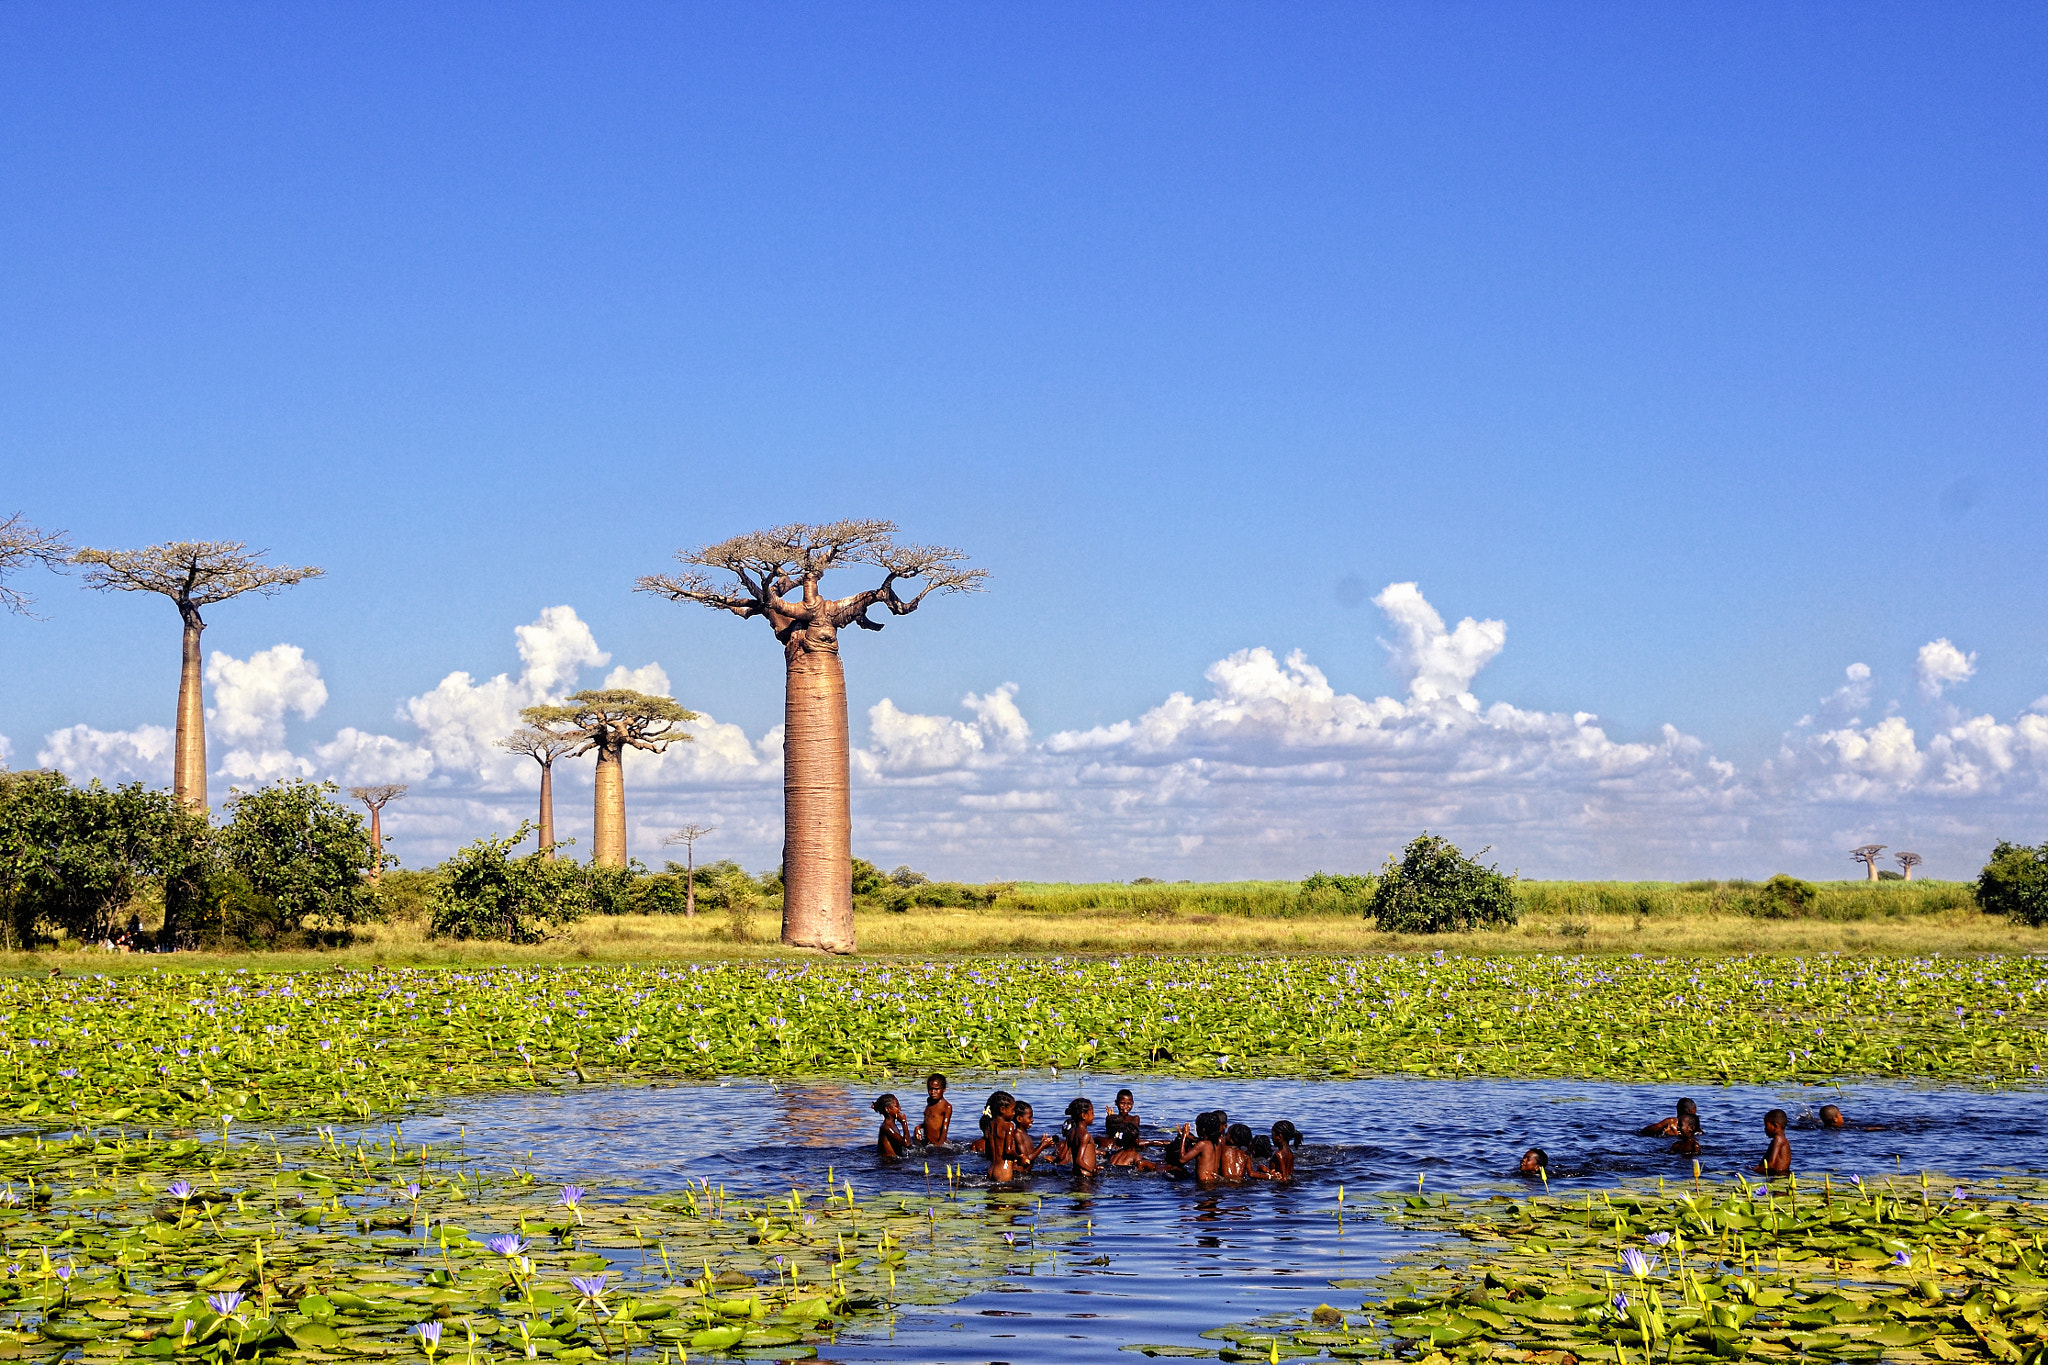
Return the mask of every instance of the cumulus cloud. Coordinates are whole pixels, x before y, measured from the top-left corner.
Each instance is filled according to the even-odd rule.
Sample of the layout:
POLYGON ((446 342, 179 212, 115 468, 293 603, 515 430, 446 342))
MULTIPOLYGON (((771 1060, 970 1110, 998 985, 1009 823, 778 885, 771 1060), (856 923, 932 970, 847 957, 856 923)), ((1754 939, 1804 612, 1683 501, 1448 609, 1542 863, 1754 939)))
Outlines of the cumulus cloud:
POLYGON ((1422 702, 1469 697, 1470 684, 1479 671, 1505 648, 1506 628, 1504 621, 1464 618, 1454 630, 1446 630, 1443 619, 1422 595, 1416 582, 1393 583, 1372 599, 1396 631, 1396 640, 1387 644, 1391 662, 1405 678, 1410 697, 1422 702))
POLYGON ((1917 654, 1916 669, 1920 691, 1929 699, 1940 698, 1946 688, 1968 681, 1976 673, 1976 653, 1965 654, 1945 636, 1921 646, 1917 654))
POLYGON ((516 782, 532 764, 497 747, 496 741, 520 727, 519 712, 525 707, 557 701, 573 689, 583 667, 602 667, 612 656, 599 648, 590 629, 569 605, 546 607, 535 621, 514 630, 523 669, 516 679, 502 672, 480 683, 467 671, 450 672, 432 691, 402 701, 398 714, 421 731, 421 745, 431 754, 435 768, 447 775, 500 786, 516 782))
POLYGON ((434 771, 434 755, 425 747, 392 737, 345 727, 328 743, 316 746, 313 751, 319 773, 343 786, 424 782, 434 771))
POLYGON ((168 784, 172 775, 173 731, 162 726, 144 725, 128 731, 101 731, 82 723, 47 734, 35 760, 40 767, 57 769, 77 783, 97 779, 109 784, 138 781, 154 785, 168 784))
POLYGON ((0 768, 5 768, 13 752, 13 744, 8 736, 0 733, 0 768))
POLYGON ((279 644, 241 661, 219 651, 210 656, 205 674, 216 704, 208 712, 209 748, 222 747, 218 774, 244 786, 312 774, 313 764, 291 752, 286 743, 286 715, 293 712, 310 720, 324 707, 329 694, 317 668, 297 645, 279 644))

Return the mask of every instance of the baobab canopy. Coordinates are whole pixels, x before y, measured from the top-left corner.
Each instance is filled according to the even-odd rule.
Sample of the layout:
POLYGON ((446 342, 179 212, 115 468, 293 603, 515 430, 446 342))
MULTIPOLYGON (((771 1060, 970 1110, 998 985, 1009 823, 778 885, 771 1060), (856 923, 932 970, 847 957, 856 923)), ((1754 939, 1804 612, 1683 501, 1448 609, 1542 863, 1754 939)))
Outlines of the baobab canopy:
POLYGON ((673 743, 694 739, 679 727, 698 716, 669 698, 623 689, 582 690, 568 697, 565 704, 527 707, 520 714, 530 727, 575 745, 566 752, 572 756, 595 750, 597 755, 594 790, 592 862, 624 868, 627 860, 622 758, 627 747, 659 753, 673 743))
POLYGON ((839 952, 853 952, 847 706, 837 632, 849 625, 879 631, 885 623, 871 616, 878 607, 897 617, 914 611, 930 593, 978 591, 987 570, 963 568, 964 552, 947 547, 896 544, 896 524, 883 520, 845 520, 821 525, 787 524, 677 553, 683 572, 641 577, 637 589, 730 612, 743 618, 764 617, 785 650, 785 886, 783 942, 839 952), (828 571, 861 565, 883 571, 881 584, 841 599, 826 598, 820 585, 828 571), (907 598, 898 585, 919 584, 907 598))

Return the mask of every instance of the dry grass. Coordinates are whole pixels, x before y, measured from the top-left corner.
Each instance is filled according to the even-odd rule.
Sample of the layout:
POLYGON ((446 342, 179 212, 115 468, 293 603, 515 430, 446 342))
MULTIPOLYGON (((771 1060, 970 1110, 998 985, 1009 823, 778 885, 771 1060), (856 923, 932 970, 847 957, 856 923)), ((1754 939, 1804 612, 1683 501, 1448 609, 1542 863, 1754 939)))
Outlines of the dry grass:
MULTIPOLYGON (((2048 930, 2029 929, 1961 907, 1896 913, 1853 919, 1770 920, 1711 910, 1677 914, 1638 907, 1631 913, 1601 913, 1596 897, 1557 897, 1558 912, 1526 914, 1521 924, 1505 931, 1433 936, 1382 935, 1359 915, 1280 917, 1181 910, 1148 895, 1082 909, 1069 895, 1045 898, 1056 908, 1027 908, 1003 901, 991 907, 860 912, 856 927, 864 956, 897 957, 1062 953, 1333 954, 1397 952, 1649 954, 1659 956, 1827 952, 1906 954, 2048 953, 2048 930)), ((708 911, 693 921, 671 916, 600 917, 584 921, 547 944, 528 948, 429 940, 419 919, 374 925, 350 948, 317 952, 133 956, 74 949, 0 956, 0 971, 197 969, 301 970, 337 965, 461 965, 765 958, 783 956, 773 914, 755 917, 756 940, 735 942, 723 914, 708 911)))

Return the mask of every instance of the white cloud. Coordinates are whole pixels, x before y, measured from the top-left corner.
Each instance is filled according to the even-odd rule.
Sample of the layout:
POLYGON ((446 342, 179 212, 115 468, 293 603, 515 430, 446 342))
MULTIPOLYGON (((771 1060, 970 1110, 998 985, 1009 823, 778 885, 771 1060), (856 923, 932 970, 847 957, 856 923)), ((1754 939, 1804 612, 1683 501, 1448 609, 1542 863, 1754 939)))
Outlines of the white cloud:
POLYGON ((634 670, 621 665, 614 668, 606 677, 602 685, 606 689, 631 690, 654 696, 672 696, 668 674, 659 663, 649 663, 634 670))
POLYGON ((0 769, 4 769, 13 752, 13 745, 11 739, 4 734, 0 734, 0 769))
POLYGON ((343 786, 424 782, 434 773, 434 756, 427 748, 392 737, 344 726, 330 742, 314 747, 318 771, 343 786))
POLYGON ((137 781, 155 785, 168 784, 172 774, 173 731, 162 726, 144 725, 129 731, 100 731, 82 723, 47 734, 37 756, 38 766, 59 770, 76 783, 96 779, 109 784, 137 781))
POLYGON ((1945 688, 1968 681, 1975 674, 1977 656, 1974 652, 1966 655, 1947 638, 1943 637, 1923 645, 1917 653, 1916 668, 1920 691, 1930 699, 1941 697, 1945 688))
POLYGON ((1471 680, 1505 647, 1506 627, 1504 621, 1464 618, 1454 630, 1446 631, 1442 618, 1422 595, 1416 582, 1393 583, 1372 599, 1396 629, 1398 639, 1387 645, 1392 663, 1406 680, 1410 697, 1418 701, 1468 697, 1471 680))
POLYGON ((583 667, 602 667, 611 657, 599 648, 589 628, 568 605, 545 608, 534 622, 515 629, 518 651, 524 666, 517 680, 502 672, 479 684, 468 671, 451 672, 432 691, 402 701, 398 714, 417 727, 438 771, 498 788, 519 782, 534 765, 497 747, 496 741, 520 727, 519 713, 524 707, 556 701, 571 690, 583 667))
POLYGON ((309 720, 323 708, 329 695, 318 669, 296 645, 279 644, 241 661, 219 651, 210 656, 206 670, 215 705, 208 713, 209 750, 222 749, 217 773, 242 787, 311 774, 314 765, 290 752, 286 744, 286 714, 292 711, 309 720))

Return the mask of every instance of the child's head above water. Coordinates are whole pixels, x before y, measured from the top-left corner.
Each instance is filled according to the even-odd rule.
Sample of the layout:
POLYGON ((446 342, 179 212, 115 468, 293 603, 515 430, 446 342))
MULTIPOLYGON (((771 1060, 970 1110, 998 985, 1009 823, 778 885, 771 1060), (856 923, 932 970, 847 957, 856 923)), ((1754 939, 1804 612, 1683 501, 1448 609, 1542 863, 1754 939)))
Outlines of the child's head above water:
POLYGON ((1115 1097, 1115 1106, 1118 1113, 1130 1113, 1134 1107, 1134 1094, 1129 1088, 1122 1088, 1117 1091, 1115 1097))
POLYGON ((1272 1139, 1265 1135, 1256 1135, 1251 1139, 1249 1150, 1253 1158, 1259 1160, 1269 1160, 1273 1157, 1275 1149, 1272 1139))
POLYGON ((1241 1123, 1228 1125, 1226 1136, 1226 1141, 1230 1146, 1248 1149, 1253 1139, 1253 1133, 1248 1125, 1241 1123))
POLYGON ((899 1110, 899 1099, 892 1093, 886 1093, 874 1100, 871 1105, 872 1110, 879 1114, 888 1115, 899 1110))
POLYGON ((1840 1108, 1832 1104, 1821 1106, 1818 1112, 1818 1119, 1821 1126, 1825 1128, 1841 1128, 1845 1126, 1845 1118, 1840 1108))
POLYGON ((1548 1162, 1547 1153, 1541 1148, 1531 1148, 1523 1154, 1519 1164, 1519 1171, 1524 1174, 1533 1174, 1547 1169, 1548 1162))
POLYGON ((1017 1126, 1028 1129, 1034 1120, 1035 1112, 1031 1104, 1023 1101, 1016 1101, 1013 1106, 1013 1121, 1017 1126))
POLYGON ((1303 1142, 1303 1136, 1292 1122, 1284 1119, 1273 1124, 1271 1128, 1272 1141, 1276 1144, 1299 1148, 1303 1142))
POLYGON ((948 1087, 948 1081, 945 1075, 938 1073, 934 1073, 927 1078, 927 1087, 928 1097, 935 1101, 944 1095, 948 1087))
POLYGON ((1696 1118, 1698 1112, 1696 1102, 1690 1098, 1683 1098, 1678 1101, 1676 1112, 1680 1118, 1691 1116, 1696 1118))
POLYGON ((1195 1123, 1195 1130, 1198 1137, 1205 1140, 1213 1141, 1219 1139, 1225 1130, 1225 1124, 1222 1111, 1206 1111, 1197 1115, 1195 1123))
POLYGON ((1094 1116, 1094 1107, 1091 1101, 1083 1097, 1076 1097, 1066 1107, 1065 1114, 1070 1123, 1085 1128, 1094 1116))
POLYGON ((1765 1129, 1767 1134, 1776 1134, 1784 1132, 1788 1123, 1788 1117, 1785 1111, 1781 1109, 1774 1109, 1767 1112, 1763 1119, 1765 1129))

